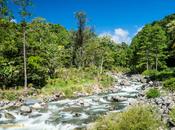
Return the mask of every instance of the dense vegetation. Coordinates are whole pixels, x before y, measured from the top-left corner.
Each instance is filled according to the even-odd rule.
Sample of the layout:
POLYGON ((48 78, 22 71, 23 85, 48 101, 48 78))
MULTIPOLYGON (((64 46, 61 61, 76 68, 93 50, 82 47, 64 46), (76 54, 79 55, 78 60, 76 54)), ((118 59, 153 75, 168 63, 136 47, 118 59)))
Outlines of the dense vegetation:
MULTIPOLYGON (((95 68, 97 72, 95 77, 101 75, 103 75, 106 70, 114 71, 118 71, 118 68, 127 68, 133 73, 140 73, 144 72, 143 74, 151 75, 153 79, 164 80, 170 77, 174 77, 175 73, 175 69, 172 69, 175 65, 175 14, 171 15, 160 21, 156 21, 150 24, 145 25, 141 31, 133 38, 131 45, 124 43, 115 43, 109 36, 99 37, 87 24, 87 17, 85 12, 81 11, 77 12, 75 15, 77 22, 77 30, 66 30, 62 25, 49 23, 46 19, 38 17, 30 21, 25 20, 32 14, 28 10, 31 4, 31 0, 13 0, 14 4, 18 5, 21 18, 21 22, 15 23, 12 19, 16 17, 12 15, 12 11, 7 7, 7 0, 1 0, 0 3, 0 89, 16 88, 20 86, 28 87, 31 86, 37 88, 41 88, 47 85, 50 80, 59 79, 60 77, 57 72, 58 72, 64 68, 70 70, 73 68, 84 71, 88 68, 95 68)), ((89 69, 89 73, 91 73, 95 69, 89 69)), ((65 79, 62 76, 61 79, 65 79)))
POLYGON ((158 128, 162 128, 165 130, 163 123, 162 123, 160 118, 157 112, 152 107, 148 106, 134 106, 125 112, 121 113, 113 113, 109 115, 104 118, 105 117, 100 118, 95 125, 95 128, 92 130, 157 130, 158 128))
MULTIPOLYGON (((104 37, 100 38, 93 32, 91 28, 86 26, 86 14, 81 11, 76 13, 76 18, 78 22, 78 29, 69 31, 65 29, 65 28, 58 24, 52 24, 48 22, 43 18, 35 18, 30 22, 26 22, 25 19, 29 13, 25 10, 20 13, 25 13, 22 15, 23 21, 20 23, 15 23, 5 17, 8 14, 1 12, 2 16, 0 20, 0 63, 0 84, 1 88, 14 88, 20 86, 24 86, 24 80, 26 76, 27 78, 28 85, 32 86, 36 88, 41 88, 47 84, 48 79, 55 79, 60 77, 57 72, 64 68, 70 68, 85 69, 90 67, 93 68, 95 67, 98 75, 103 74, 104 69, 111 70, 118 66, 128 67, 127 51, 129 47, 126 43, 121 44, 117 44, 112 41, 109 37, 104 37), (27 73, 27 76, 23 74, 27 73)), ((16 5, 24 6, 20 1, 15 1, 16 5)), ((30 4, 28 3, 24 5, 25 7, 21 7, 22 9, 30 4)), ((1 4, 5 4, 3 0, 1 4)), ((28 2, 24 0, 23 3, 28 2)))

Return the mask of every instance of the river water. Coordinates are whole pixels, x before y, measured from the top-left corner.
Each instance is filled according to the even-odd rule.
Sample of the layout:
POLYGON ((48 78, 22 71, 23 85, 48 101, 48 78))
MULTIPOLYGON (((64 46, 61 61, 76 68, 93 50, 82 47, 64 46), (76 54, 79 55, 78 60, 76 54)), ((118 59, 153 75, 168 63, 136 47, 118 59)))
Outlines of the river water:
POLYGON ((123 111, 129 104, 131 102, 135 101, 135 97, 136 97, 142 85, 143 84, 139 82, 135 82, 131 80, 127 77, 115 77, 118 79, 118 83, 116 83, 116 89, 118 85, 122 88, 115 93, 106 93, 95 95, 73 99, 66 99, 55 102, 52 102, 48 104, 48 108, 44 110, 37 111, 33 111, 31 116, 27 115, 29 116, 20 115, 19 110, 20 109, 9 111, 9 113, 10 113, 16 117, 16 119, 12 120, 5 119, 4 114, 3 116, 4 111, 0 111, 2 115, 0 119, 0 130, 71 130, 84 128, 90 123, 94 122, 100 115, 104 115, 110 112, 116 112, 123 111), (116 96, 120 96, 125 97, 125 100, 118 102, 111 100, 111 97, 115 97, 116 96), (130 86, 123 86, 121 87, 120 83, 123 79, 127 80, 129 82, 130 86))

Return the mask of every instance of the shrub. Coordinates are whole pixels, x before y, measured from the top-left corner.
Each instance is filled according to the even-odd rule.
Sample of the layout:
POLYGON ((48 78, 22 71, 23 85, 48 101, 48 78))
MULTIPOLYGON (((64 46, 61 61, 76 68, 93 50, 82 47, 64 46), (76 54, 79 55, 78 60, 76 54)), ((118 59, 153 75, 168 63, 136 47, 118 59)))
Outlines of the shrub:
POLYGON ((171 111, 170 110, 169 115, 173 122, 175 123, 175 107, 173 107, 171 111))
POLYGON ((171 78, 166 80, 165 80, 163 84, 165 89, 172 91, 175 91, 175 78, 171 78))
POLYGON ((113 113, 105 117, 100 118, 97 122, 94 127, 96 127, 92 129, 95 130, 156 130, 160 127, 164 128, 164 126, 162 122, 161 121, 160 117, 152 107, 148 106, 135 106, 129 109, 125 112, 121 113, 113 113))
POLYGON ((155 70, 147 70, 143 72, 142 75, 147 76, 148 76, 153 80, 155 80, 159 72, 155 70))
POLYGON ((160 91, 158 89, 152 88, 151 90, 150 88, 146 94, 146 97, 149 98, 155 98, 160 96, 160 91))

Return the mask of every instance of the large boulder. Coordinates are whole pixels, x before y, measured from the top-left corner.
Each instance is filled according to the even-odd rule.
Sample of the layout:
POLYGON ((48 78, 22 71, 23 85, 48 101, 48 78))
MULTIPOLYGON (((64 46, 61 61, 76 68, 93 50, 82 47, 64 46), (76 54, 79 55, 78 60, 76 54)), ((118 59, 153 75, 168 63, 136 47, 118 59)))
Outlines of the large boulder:
POLYGON ((26 106, 21 106, 20 111, 22 113, 31 113, 32 111, 32 109, 30 107, 26 106))
POLYGON ((4 113, 5 118, 9 120, 13 120, 17 118, 16 117, 10 113, 6 112, 7 113, 4 113))

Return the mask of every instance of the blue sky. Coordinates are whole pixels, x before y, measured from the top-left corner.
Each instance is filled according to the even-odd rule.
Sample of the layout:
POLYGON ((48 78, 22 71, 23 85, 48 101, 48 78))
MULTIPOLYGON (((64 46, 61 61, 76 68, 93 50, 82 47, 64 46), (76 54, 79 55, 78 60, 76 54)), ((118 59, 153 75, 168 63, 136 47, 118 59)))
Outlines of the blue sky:
MULTIPOLYGON (((147 23, 151 23, 152 21, 160 19, 167 15, 171 14, 175 12, 175 0, 33 0, 33 6, 31 10, 33 17, 40 16, 46 18, 50 22, 54 23, 58 23, 64 26, 68 29, 76 29, 76 21, 73 14, 77 11, 82 10, 86 12, 88 17, 88 24, 94 27, 96 32, 100 35, 108 34, 112 36, 116 40, 121 41, 121 40, 125 41, 129 41, 133 37, 137 31, 147 23)), ((10 4, 10 6, 13 10, 18 22, 20 20, 17 14, 18 10, 14 5, 10 4)))

